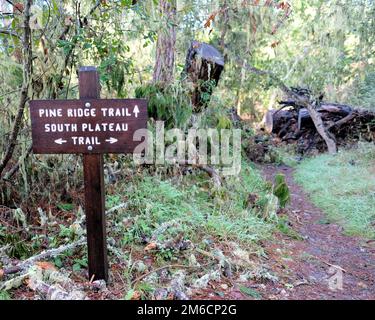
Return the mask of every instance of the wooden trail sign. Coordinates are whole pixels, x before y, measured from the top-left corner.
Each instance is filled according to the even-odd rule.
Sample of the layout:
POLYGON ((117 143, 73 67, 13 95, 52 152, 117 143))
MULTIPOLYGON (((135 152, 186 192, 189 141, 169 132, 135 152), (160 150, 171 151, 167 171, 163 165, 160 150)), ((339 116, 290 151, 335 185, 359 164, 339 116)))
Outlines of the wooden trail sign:
POLYGON ((32 129, 33 150, 34 154, 51 154, 82 153, 84 169, 85 207, 87 230, 88 256, 89 275, 90 279, 101 279, 108 280, 108 271, 106 237, 105 205, 103 153, 132 153, 134 149, 140 142, 133 142, 133 135, 136 130, 147 128, 147 101, 142 99, 100 99, 100 87, 97 69, 93 67, 82 67, 79 72, 79 84, 80 100, 38 100, 30 101, 30 109, 32 129))
POLYGON ((138 99, 130 99, 126 100, 120 99, 87 99, 77 100, 36 100, 30 102, 30 107, 32 123, 32 127, 33 149, 34 153, 44 153, 42 154, 55 153, 132 153, 135 146, 140 142, 133 142, 132 138, 135 131, 141 128, 146 128, 147 120, 147 101, 138 99))

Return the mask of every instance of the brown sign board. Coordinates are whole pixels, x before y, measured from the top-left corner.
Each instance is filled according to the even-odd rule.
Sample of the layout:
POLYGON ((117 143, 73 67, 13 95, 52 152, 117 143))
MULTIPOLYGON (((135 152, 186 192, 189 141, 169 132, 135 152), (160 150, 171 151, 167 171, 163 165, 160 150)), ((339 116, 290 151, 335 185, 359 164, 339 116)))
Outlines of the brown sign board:
POLYGON ((89 280, 108 280, 108 267, 106 237, 105 201, 104 180, 104 153, 132 153, 140 141, 133 141, 134 133, 139 129, 147 129, 147 100, 137 99, 100 99, 100 90, 99 75, 95 67, 86 66, 79 69, 79 86, 80 100, 35 100, 30 102, 30 109, 32 129, 33 149, 34 153, 41 154, 83 153, 83 165, 85 192, 85 206, 87 237, 89 280))
POLYGON ((82 153, 86 154, 115 153, 132 153, 140 141, 133 141, 133 134, 139 129, 147 128, 147 100, 141 99, 81 99, 79 100, 36 100, 30 101, 30 109, 32 129, 33 151, 36 154, 82 153))

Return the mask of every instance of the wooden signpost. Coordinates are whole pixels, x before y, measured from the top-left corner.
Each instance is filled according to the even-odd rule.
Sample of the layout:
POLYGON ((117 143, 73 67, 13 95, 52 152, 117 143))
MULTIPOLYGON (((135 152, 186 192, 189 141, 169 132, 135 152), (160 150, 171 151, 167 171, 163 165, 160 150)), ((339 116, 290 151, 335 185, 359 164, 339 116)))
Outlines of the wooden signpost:
POLYGON ((132 153, 135 147, 140 142, 133 142, 133 133, 139 129, 147 128, 147 101, 142 99, 100 99, 100 87, 97 69, 93 67, 82 67, 79 72, 79 84, 80 100, 38 100, 30 101, 30 109, 32 129, 33 149, 34 154, 83 154, 85 197, 85 207, 87 231, 89 278, 108 280, 108 271, 106 237, 105 205, 103 153, 132 153))

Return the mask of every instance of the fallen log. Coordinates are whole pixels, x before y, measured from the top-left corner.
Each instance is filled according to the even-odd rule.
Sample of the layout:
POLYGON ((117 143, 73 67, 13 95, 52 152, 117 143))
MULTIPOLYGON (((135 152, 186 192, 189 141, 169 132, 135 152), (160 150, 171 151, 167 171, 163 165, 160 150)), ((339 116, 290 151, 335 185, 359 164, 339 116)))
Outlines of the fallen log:
MULTIPOLYGON (((273 83, 279 87, 288 98, 292 100, 293 109, 298 111, 301 108, 306 108, 314 124, 314 128, 310 131, 314 134, 310 135, 309 149, 312 144, 311 142, 315 139, 317 132, 319 135, 318 140, 323 140, 330 153, 334 155, 337 151, 337 140, 334 134, 328 129, 332 123, 326 126, 320 112, 315 109, 319 108, 322 104, 324 94, 320 94, 318 98, 314 98, 310 89, 288 87, 278 76, 271 72, 266 70, 262 70, 248 64, 242 59, 236 56, 237 63, 241 64, 243 68, 250 72, 259 76, 267 76, 273 83)), ((265 119, 266 121, 265 128, 260 128, 264 131, 274 132, 275 127, 274 119, 274 115, 278 114, 280 110, 276 111, 270 111, 266 114, 265 119)), ((371 115, 371 119, 366 122, 363 127, 367 128, 366 137, 361 136, 361 134, 358 136, 367 140, 374 141, 375 137, 374 131, 375 121, 371 115)), ((297 130, 294 130, 295 136, 299 137, 295 139, 302 140, 303 135, 299 134, 301 130, 297 128, 297 130)), ((355 122, 356 117, 350 118, 345 119, 345 123, 351 122, 355 122)), ((285 103, 284 105, 281 109, 285 109, 285 103)), ((331 105, 337 107, 336 103, 331 105)))
POLYGON ((320 105, 324 95, 320 95, 317 99, 312 98, 312 94, 311 90, 302 88, 295 88, 286 86, 284 82, 271 72, 262 70, 255 67, 249 65, 242 59, 242 66, 249 71, 258 75, 264 76, 268 76, 288 97, 294 99, 296 107, 304 107, 308 110, 314 124, 316 130, 320 136, 325 142, 328 149, 329 153, 334 154, 337 152, 337 147, 335 139, 333 135, 327 130, 321 117, 319 112, 316 112, 315 108, 320 105))
MULTIPOLYGON (((264 121, 264 127, 270 133, 272 133, 282 140, 289 143, 296 142, 300 144, 303 153, 312 148, 324 149, 324 144, 321 138, 317 133, 316 127, 311 118, 311 113, 306 108, 300 107, 293 101, 280 101, 281 109, 277 110, 269 110, 266 115, 264 121)), ((369 141, 375 141, 375 112, 363 109, 335 103, 322 102, 316 109, 322 119, 324 127, 332 136, 337 144, 341 145, 361 139, 369 141)))
MULTIPOLYGON (((283 108, 278 110, 268 110, 265 120, 265 124, 269 132, 276 133, 280 131, 284 124, 290 121, 297 122, 298 124, 298 130, 300 130, 304 127, 310 127, 314 126, 310 114, 306 108, 301 108, 298 110, 294 109, 295 105, 291 102, 282 101, 280 104, 283 105, 283 108), (292 109, 285 110, 284 107, 294 107, 292 109)), ((320 107, 316 109, 321 115, 323 121, 328 121, 334 119, 340 119, 349 115, 353 113, 353 108, 349 106, 329 103, 322 103, 320 107)), ((359 112, 365 112, 363 109, 359 112)))
POLYGON ((39 261, 42 261, 59 255, 68 250, 71 250, 85 244, 87 238, 83 237, 81 239, 72 243, 48 250, 46 250, 21 262, 18 265, 3 269, 5 270, 0 269, 0 278, 5 275, 13 274, 24 271, 39 261))
MULTIPOLYGON (((352 114, 353 110, 351 107, 344 105, 341 106, 337 104, 321 104, 321 105, 317 110, 321 115, 323 121, 327 121, 336 117, 345 117, 351 114, 352 114)), ((298 128, 300 131, 302 127, 313 126, 313 123, 310 115, 308 110, 305 108, 303 108, 299 110, 298 119, 298 128)))

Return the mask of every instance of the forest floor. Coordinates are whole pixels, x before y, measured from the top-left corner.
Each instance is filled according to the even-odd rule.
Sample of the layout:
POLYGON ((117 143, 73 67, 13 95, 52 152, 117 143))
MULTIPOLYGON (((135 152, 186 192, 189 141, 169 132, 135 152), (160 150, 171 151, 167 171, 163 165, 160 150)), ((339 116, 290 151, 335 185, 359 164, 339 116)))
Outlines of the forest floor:
MULTIPOLYGON (((325 213, 314 205, 301 187, 295 182, 293 177, 294 169, 287 166, 273 166, 269 165, 261 168, 266 179, 272 182, 275 175, 280 172, 284 173, 291 193, 291 202, 286 211, 290 225, 303 239, 293 239, 281 234, 276 234, 274 240, 263 243, 267 257, 266 262, 270 269, 279 277, 279 281, 262 283, 251 282, 247 286, 258 293, 262 299, 341 299, 375 299, 375 242, 371 240, 367 241, 362 238, 343 235, 343 227, 327 221, 325 213)), ((231 297, 235 299, 248 299, 240 290, 232 290, 231 297)))
MULTIPOLYGON (((333 158, 323 154, 291 165, 256 165, 244 161, 239 179, 226 178, 226 189, 214 190, 204 174, 197 174, 162 180, 152 173, 124 174, 119 183, 109 188, 107 198, 107 221, 110 269, 110 280, 107 287, 100 288, 87 280, 87 254, 84 246, 45 261, 39 261, 38 268, 43 270, 43 279, 47 279, 49 273, 58 269, 60 274, 69 276, 69 285, 85 294, 88 299, 220 299, 292 300, 321 299, 375 299, 375 258, 374 213, 373 154, 374 150, 367 146, 363 148, 345 152, 333 158), (271 206, 270 196, 275 175, 283 172, 292 200, 285 210, 271 206), (172 245, 189 244, 189 248, 164 250, 162 244, 174 239, 172 245), (265 205, 254 210, 249 195, 258 197, 265 205)), ((52 215, 43 228, 29 224, 31 229, 47 233, 34 235, 29 242, 42 239, 43 248, 58 247, 80 239, 84 233, 84 226, 80 227, 82 209, 65 205, 65 211, 52 215)), ((44 299, 45 295, 35 292, 25 281, 8 292, 0 291, 8 299, 44 299)), ((11 258, 6 265, 18 264, 20 259, 11 258)), ((32 254, 40 253, 39 245, 32 254)), ((14 277, 10 274, 4 280, 14 277)))

